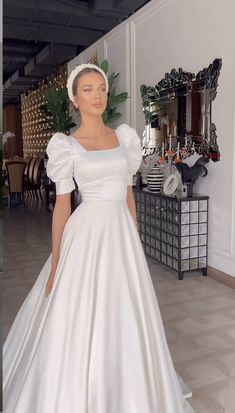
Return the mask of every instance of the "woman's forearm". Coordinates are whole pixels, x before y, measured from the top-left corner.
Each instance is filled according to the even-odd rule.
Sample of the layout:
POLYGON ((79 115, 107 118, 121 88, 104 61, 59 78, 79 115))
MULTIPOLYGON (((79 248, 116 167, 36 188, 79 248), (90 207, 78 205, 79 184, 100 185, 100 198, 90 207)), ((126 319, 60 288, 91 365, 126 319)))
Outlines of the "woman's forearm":
POLYGON ((135 201, 133 193, 132 186, 128 186, 127 192, 127 196, 126 201, 129 208, 131 214, 135 223, 137 228, 138 228, 137 222, 136 209, 135 201))
POLYGON ((71 214, 70 193, 69 197, 65 195, 61 195, 57 197, 53 212, 52 221, 52 253, 51 272, 55 272, 59 260, 61 240, 64 228, 67 221, 71 214))

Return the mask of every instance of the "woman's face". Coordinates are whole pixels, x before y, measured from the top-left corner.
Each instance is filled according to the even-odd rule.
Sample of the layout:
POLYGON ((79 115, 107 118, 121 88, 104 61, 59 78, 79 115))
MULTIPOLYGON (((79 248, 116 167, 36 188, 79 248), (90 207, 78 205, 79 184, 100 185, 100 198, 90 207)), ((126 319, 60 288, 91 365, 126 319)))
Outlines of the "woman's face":
POLYGON ((100 115, 104 112, 107 104, 107 99, 106 84, 104 79, 102 75, 98 73, 92 71, 92 72, 84 74, 79 78, 78 82, 76 95, 75 102, 77 103, 79 110, 81 114, 100 115))

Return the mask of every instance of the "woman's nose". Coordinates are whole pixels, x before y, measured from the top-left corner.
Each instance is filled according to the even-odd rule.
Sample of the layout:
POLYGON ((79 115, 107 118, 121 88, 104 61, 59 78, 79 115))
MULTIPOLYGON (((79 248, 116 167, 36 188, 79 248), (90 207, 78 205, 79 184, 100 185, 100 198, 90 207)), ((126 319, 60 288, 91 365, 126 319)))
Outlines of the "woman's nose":
POLYGON ((100 99, 102 95, 101 91, 99 90, 95 91, 94 94, 95 98, 99 98, 100 99))

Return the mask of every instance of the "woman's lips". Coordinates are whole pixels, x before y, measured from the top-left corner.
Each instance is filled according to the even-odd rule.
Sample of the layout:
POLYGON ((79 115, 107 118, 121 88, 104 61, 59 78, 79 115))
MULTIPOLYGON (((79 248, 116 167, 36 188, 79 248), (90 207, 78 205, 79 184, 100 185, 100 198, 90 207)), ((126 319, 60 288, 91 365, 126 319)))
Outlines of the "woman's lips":
POLYGON ((96 103, 91 106, 93 106, 97 108, 98 108, 102 107, 102 103, 96 103))

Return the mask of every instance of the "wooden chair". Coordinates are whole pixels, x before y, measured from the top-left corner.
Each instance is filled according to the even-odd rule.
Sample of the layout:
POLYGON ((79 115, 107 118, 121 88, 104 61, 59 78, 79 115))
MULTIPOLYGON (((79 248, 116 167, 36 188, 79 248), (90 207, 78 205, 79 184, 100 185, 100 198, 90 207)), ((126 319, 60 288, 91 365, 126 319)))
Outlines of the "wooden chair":
POLYGON ((36 196, 36 197, 38 201, 38 190, 39 192, 40 198, 43 203, 43 200, 41 192, 42 174, 44 170, 44 159, 40 157, 38 157, 34 165, 33 172, 32 180, 31 185, 32 189, 34 192, 36 196))
POLYGON ((17 199, 20 195, 20 204, 22 199, 23 201, 24 206, 27 206, 25 205, 24 194, 24 174, 25 168, 27 164, 25 161, 21 160, 13 160, 11 161, 7 161, 5 165, 6 165, 7 176, 8 186, 8 207, 12 206, 11 205, 11 201, 14 194, 17 194, 17 199))
POLYGON ((35 158, 31 157, 27 157, 29 158, 25 158, 25 160, 27 163, 26 168, 25 166, 24 177, 24 192, 27 192, 25 193, 30 194, 30 190, 29 177, 29 169, 31 161, 35 158))
POLYGON ((38 157, 34 157, 36 158, 32 158, 29 164, 28 171, 27 185, 27 189, 32 196, 35 197, 35 193, 33 189, 33 180, 34 168, 37 161, 38 157))

